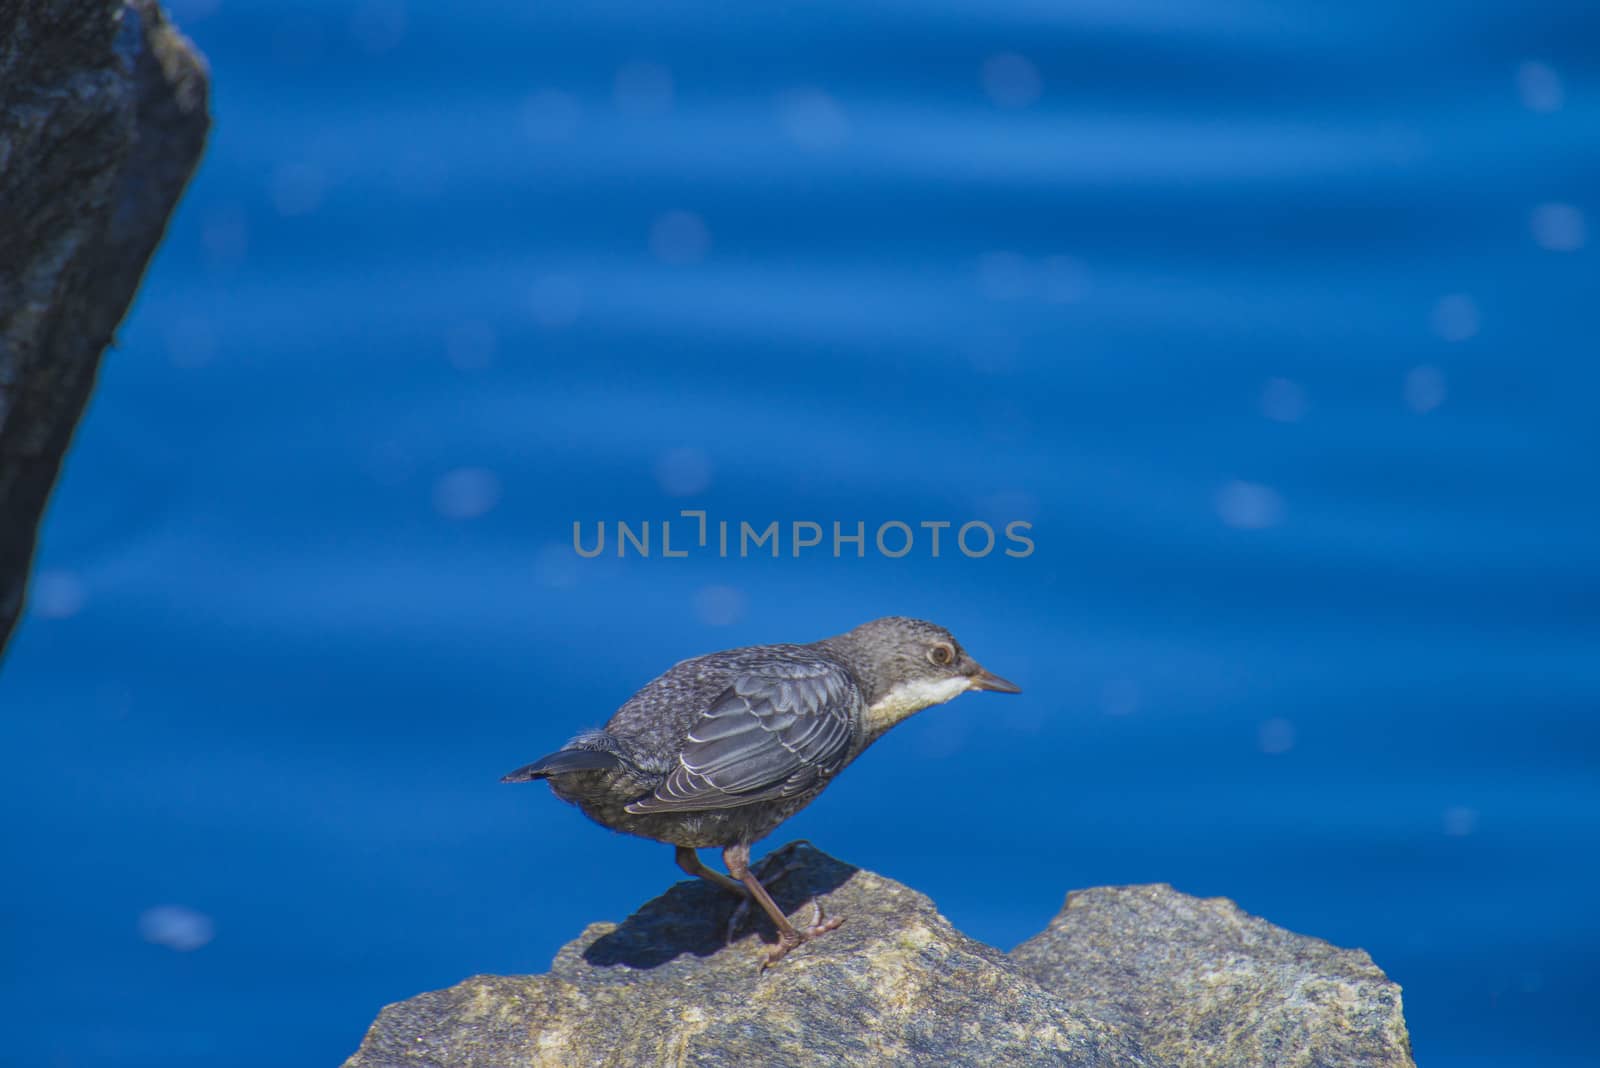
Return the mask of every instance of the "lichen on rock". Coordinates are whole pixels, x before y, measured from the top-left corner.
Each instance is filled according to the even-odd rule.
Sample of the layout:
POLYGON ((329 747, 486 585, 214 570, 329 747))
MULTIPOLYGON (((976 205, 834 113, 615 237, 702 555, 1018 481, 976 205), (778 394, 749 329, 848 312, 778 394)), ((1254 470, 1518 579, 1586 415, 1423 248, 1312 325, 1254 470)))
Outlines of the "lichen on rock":
POLYGON ((846 923, 762 973, 763 945, 775 937, 764 917, 725 937, 736 901, 724 891, 697 881, 677 884, 620 924, 596 923, 559 952, 548 974, 528 976, 482 976, 384 1008, 347 1068, 484 1068, 514 1065, 950 1065, 1157 1068, 1334 1064, 1356 1068, 1412 1068, 1396 988, 1362 955, 1282 931, 1223 902, 1193 899, 1166 887, 1136 887, 1076 893, 1050 929, 1008 955, 961 934, 920 893, 800 844, 778 851, 768 868, 790 868, 772 889, 785 912, 803 918, 818 903, 846 923), (1184 1018, 1179 1007, 1189 998, 1203 1006, 1184 1018), (1160 946, 1171 946, 1170 969, 1162 971, 1160 946))
POLYGON ((1163 884, 1074 891, 1045 931, 1012 950, 1011 960, 1046 987, 1101 1019, 1137 1029, 1146 1048, 1177 1068, 1219 1065, 1270 1065, 1286 1068, 1329 1066, 1409 1066, 1413 1062, 1398 989, 1363 951, 1339 948, 1319 939, 1298 935, 1246 913, 1227 898, 1195 899, 1163 884))

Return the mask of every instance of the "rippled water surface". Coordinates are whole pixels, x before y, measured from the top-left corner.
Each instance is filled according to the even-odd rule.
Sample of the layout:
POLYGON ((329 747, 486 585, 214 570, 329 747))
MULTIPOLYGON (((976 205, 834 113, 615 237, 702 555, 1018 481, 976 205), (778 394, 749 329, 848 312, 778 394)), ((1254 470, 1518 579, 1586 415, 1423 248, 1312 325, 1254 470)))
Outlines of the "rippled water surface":
POLYGON ((1600 791, 1600 520, 1595 457, 1600 10, 1588 3, 1130 2, 727 5, 184 2, 175 12, 214 66, 216 127, 210 151, 106 368, 49 517, 32 608, 3 669, 0 996, 13 1019, 0 1060, 24 1066, 336 1064, 382 1004, 480 972, 536 972, 590 920, 617 919, 678 877, 667 847, 605 834, 537 788, 500 786, 496 777, 592 725, 673 660, 717 647, 819 637, 890 612, 943 621, 1024 696, 971 695, 903 725, 782 831, 925 890, 964 931, 1006 948, 1042 927, 1070 887, 1163 880, 1370 953, 1399 983, 1424 1065, 1579 1066, 1596 1048, 1600 791), (687 507, 727 521, 868 524, 868 554, 579 560, 570 524, 668 519, 687 507), (1033 555, 877 554, 870 532, 890 521, 1031 522, 1033 555))

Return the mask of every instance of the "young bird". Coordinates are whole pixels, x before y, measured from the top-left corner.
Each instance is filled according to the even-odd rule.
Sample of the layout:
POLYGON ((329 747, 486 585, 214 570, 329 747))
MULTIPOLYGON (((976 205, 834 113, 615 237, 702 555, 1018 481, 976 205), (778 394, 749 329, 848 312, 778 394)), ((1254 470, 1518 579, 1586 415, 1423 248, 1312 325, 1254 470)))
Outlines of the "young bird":
POLYGON ((812 644, 773 644, 717 652, 680 662, 632 696, 601 730, 580 734, 558 751, 504 776, 505 783, 547 779, 556 794, 605 827, 675 845, 677 864, 686 872, 753 899, 771 917, 780 937, 762 967, 772 965, 802 943, 840 925, 840 917, 824 921, 819 907, 813 924, 799 928, 789 922, 750 868, 750 847, 815 798, 837 774, 894 725, 918 711, 973 689, 1019 694, 1020 688, 980 667, 945 628, 920 620, 889 616, 812 644), (720 846, 731 878, 705 867, 694 850, 720 846))

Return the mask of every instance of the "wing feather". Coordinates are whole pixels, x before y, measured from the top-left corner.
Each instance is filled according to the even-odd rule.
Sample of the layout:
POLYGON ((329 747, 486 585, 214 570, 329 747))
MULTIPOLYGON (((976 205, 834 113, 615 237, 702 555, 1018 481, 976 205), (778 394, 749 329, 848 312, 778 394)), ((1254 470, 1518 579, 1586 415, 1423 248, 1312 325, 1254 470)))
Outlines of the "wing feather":
POLYGON ((790 661, 741 675, 722 693, 690 728, 678 764, 652 795, 626 806, 632 813, 725 809, 798 794, 843 767, 853 739, 853 721, 862 698, 852 679, 836 664, 790 661))

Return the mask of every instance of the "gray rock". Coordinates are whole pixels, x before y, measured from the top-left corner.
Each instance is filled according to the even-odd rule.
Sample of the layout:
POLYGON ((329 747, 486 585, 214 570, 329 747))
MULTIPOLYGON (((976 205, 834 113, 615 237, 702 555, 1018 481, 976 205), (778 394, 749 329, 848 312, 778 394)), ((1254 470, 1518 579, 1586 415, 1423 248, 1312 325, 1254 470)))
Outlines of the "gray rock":
POLYGON ((1164 885, 1100 888, 1074 892, 1046 930, 1013 950, 1010 959, 1047 988, 1093 1016, 1137 1034, 1148 1049, 1177 1068, 1260 1065, 1282 1068, 1411 1068, 1413 1061, 1399 991, 1364 951, 1340 949, 1318 939, 1297 935, 1244 912, 1226 898, 1192 898, 1164 885))
POLYGON ((1008 956, 961 935, 922 894, 798 844, 779 851, 762 870, 791 869, 772 887, 779 904, 792 916, 809 918, 813 899, 846 924, 760 974, 763 946, 776 938, 765 918, 745 924, 730 944, 723 942, 734 902, 725 892, 700 882, 679 883, 619 925, 595 924, 561 951, 547 975, 481 977, 384 1008, 346 1068, 484 1068, 492 1066, 1013 1065, 1173 1068, 1182 1065, 1410 1065, 1397 991, 1365 957, 1290 934, 1236 912, 1231 928, 1219 918, 1232 905, 1189 898, 1161 886, 1076 894, 1051 929, 1008 956), (1179 1003, 1188 998, 1214 1006, 1184 1042, 1174 1041, 1179 1003), (1250 997, 1217 1001, 1217 973, 1260 975, 1250 997), (1091 950, 1069 944, 1084 901, 1098 907, 1091 950), (1325 1036, 1329 1026, 1373 1028, 1370 1035, 1325 1036), (1331 1002, 1357 995, 1371 1001, 1335 1012, 1331 1002), (1173 967, 1162 973, 1160 946, 1170 946, 1173 967), (1377 1060, 1367 1050, 1390 1049, 1395 1056, 1377 1060), (1075 970, 1071 981, 1060 980, 1055 968, 1075 970), (1286 982, 1271 1001, 1268 982, 1286 982), (1203 948, 1207 938, 1218 940, 1210 958, 1203 948))
POLYGON ((170 26, 153 0, 0 0, 0 651, 19 616, 39 521, 68 444, 92 388, 102 352, 126 310, 169 216, 202 151, 208 125, 205 69, 189 43, 170 26))

